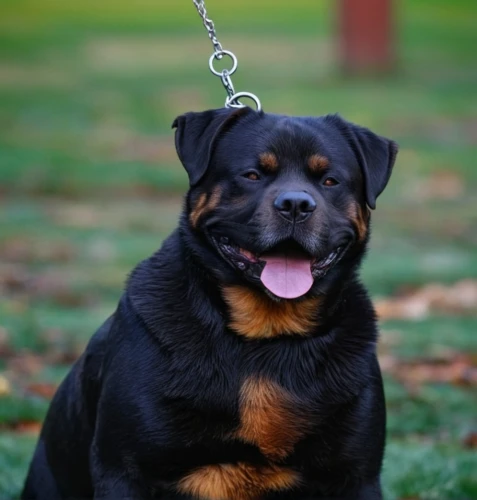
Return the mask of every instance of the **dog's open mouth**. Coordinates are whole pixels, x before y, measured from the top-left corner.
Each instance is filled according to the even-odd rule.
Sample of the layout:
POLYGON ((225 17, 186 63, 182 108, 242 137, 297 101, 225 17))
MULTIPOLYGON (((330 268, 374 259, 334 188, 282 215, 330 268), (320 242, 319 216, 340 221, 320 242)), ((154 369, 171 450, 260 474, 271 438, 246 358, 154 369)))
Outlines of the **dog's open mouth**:
POLYGON ((324 277, 329 270, 340 260, 345 249, 344 245, 338 247, 324 257, 320 259, 311 255, 294 242, 283 242, 272 249, 261 254, 255 254, 231 242, 229 238, 223 236, 215 240, 217 247, 224 258, 233 266, 243 273, 250 279, 261 282, 265 288, 278 298, 293 299, 305 295, 312 287, 314 280, 324 277))

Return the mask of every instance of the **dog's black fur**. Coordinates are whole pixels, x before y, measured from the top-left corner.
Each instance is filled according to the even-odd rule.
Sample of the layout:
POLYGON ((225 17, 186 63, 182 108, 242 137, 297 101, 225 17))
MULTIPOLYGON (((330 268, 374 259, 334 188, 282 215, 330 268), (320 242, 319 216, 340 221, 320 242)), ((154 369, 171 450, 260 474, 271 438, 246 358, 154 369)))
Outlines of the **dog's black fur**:
POLYGON ((380 473, 385 437, 385 410, 381 377, 375 351, 377 332, 372 304, 356 274, 369 236, 369 211, 388 182, 397 151, 395 143, 335 116, 296 118, 245 110, 223 109, 182 115, 175 122, 177 152, 188 173, 191 185, 178 226, 155 254, 138 265, 131 275, 117 310, 96 333, 54 396, 31 464, 22 498, 48 500, 72 498, 253 500, 258 499, 318 499, 381 500, 380 473), (260 265, 243 258, 238 247, 259 256, 268 251, 301 251, 320 261, 338 247, 343 251, 330 268, 315 271, 313 286, 306 296, 291 300, 277 298, 259 282, 260 265), (248 305, 261 304, 269 311, 258 323, 268 326, 269 314, 288 322, 286 305, 315 304, 317 309, 298 335, 290 328, 263 335, 253 329, 257 318, 246 318, 248 305), (309 193, 317 204, 315 212, 302 223, 290 222, 272 206, 277 195, 290 190, 309 193), (241 331, 231 319, 236 305, 224 297, 229 289, 239 290, 246 321, 241 331), (313 154, 319 168, 307 166, 313 154))

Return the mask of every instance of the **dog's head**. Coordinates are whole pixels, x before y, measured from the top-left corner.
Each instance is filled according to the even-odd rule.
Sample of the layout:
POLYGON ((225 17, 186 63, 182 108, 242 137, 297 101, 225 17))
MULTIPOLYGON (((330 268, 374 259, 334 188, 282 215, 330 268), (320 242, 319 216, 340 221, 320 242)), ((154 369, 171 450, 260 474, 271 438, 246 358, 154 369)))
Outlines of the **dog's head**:
POLYGON ((357 263, 365 248, 369 225, 369 208, 374 209, 377 198, 388 182, 397 152, 397 144, 344 120, 336 115, 320 117, 292 117, 261 113, 244 108, 235 110, 223 109, 182 115, 175 120, 177 152, 190 178, 190 189, 187 199, 187 225, 196 240, 195 251, 212 272, 225 284, 245 284, 260 288, 273 298, 292 299, 311 293, 322 293, 326 287, 357 263))

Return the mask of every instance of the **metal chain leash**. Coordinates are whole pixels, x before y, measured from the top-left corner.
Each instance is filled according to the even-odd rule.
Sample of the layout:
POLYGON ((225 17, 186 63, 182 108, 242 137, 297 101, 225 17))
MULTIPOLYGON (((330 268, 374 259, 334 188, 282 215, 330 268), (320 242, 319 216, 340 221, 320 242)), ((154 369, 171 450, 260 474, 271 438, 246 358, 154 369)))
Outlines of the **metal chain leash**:
POLYGON ((236 56, 230 51, 224 50, 217 37, 214 23, 211 19, 207 17, 207 12, 204 0, 192 0, 200 16, 207 31, 214 48, 214 51, 209 60, 209 67, 211 72, 215 75, 220 77, 223 85, 227 93, 227 97, 225 103, 225 107, 232 108, 241 108, 246 106, 239 101, 240 98, 249 98, 255 102, 258 111, 261 111, 261 103, 257 96, 248 92, 240 92, 236 93, 230 76, 235 72, 238 66, 238 62, 236 56), (228 70, 217 71, 214 66, 214 60, 220 60, 225 56, 232 58, 232 68, 228 70))

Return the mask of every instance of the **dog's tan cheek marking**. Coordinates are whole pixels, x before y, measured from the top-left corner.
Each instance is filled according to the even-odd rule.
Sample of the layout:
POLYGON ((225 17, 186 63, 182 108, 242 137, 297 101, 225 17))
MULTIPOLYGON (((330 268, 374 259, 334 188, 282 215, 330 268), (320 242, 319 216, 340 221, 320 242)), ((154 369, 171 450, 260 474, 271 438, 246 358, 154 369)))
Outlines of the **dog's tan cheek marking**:
POLYGON ((189 217, 191 223, 194 228, 196 228, 199 220, 201 218, 207 213, 215 209, 218 205, 220 201, 221 195, 221 188, 217 185, 212 191, 209 196, 205 193, 201 194, 196 204, 189 217))
POLYGON ((264 153, 262 153, 259 158, 260 160, 260 164, 261 166, 266 172, 273 173, 277 171, 279 166, 278 159, 275 154, 268 152, 264 153))
POLYGON ((248 378, 242 386, 240 394, 240 425, 236 436, 246 442, 256 445, 264 455, 271 459, 279 460, 284 458, 292 452, 296 444, 307 432, 311 426, 310 418, 299 411, 292 395, 271 380, 248 378))
POLYGON ((196 225, 200 216, 202 210, 206 203, 207 199, 207 193, 203 193, 199 196, 198 200, 190 214, 189 218, 191 223, 193 227, 196 227, 196 225))
POLYGON ((220 201, 221 197, 222 189, 218 186, 216 186, 213 190, 204 210, 206 211, 204 212, 209 212, 216 209, 220 201))
POLYGON ((309 157, 308 162, 308 167, 311 172, 315 174, 321 174, 325 172, 329 166, 329 159, 324 156, 316 154, 309 157))
POLYGON ((347 209, 347 215, 354 225, 356 229, 358 236, 358 241, 363 242, 366 236, 368 229, 369 214, 369 210, 365 213, 363 209, 356 202, 352 202, 347 209))
POLYGON ((256 466, 243 463, 235 464, 220 464, 200 467, 189 474, 179 481, 177 488, 180 493, 193 496, 194 498, 206 500, 257 500, 268 492, 292 488, 298 484, 300 479, 298 473, 288 468, 276 466, 256 466))
POLYGON ((280 335, 288 334, 307 335, 314 327, 318 326, 318 315, 320 303, 320 298, 310 298, 299 302, 291 301, 274 302, 262 293, 254 291, 246 287, 237 286, 223 287, 223 296, 229 308, 230 319, 229 327, 237 333, 249 339, 271 338, 280 335))

